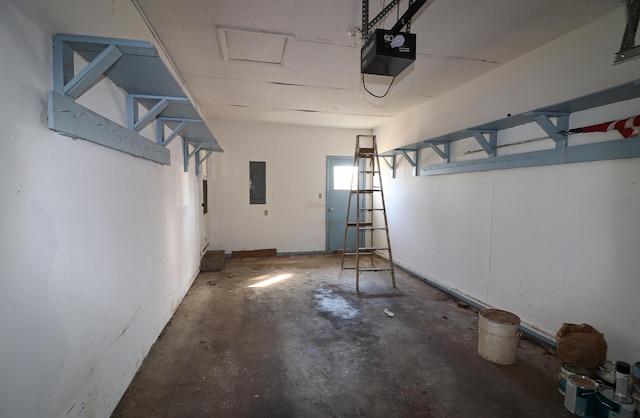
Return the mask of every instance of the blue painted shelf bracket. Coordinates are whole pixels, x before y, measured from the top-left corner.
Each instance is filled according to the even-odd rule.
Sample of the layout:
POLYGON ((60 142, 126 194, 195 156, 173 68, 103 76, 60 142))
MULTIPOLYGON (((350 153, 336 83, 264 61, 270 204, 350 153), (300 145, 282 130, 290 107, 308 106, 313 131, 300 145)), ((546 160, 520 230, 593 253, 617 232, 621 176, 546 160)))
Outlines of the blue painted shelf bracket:
POLYGON ((165 124, 163 118, 156 118, 156 139, 157 143, 163 146, 167 146, 176 136, 178 136, 187 124, 187 121, 180 121, 175 129, 170 132, 169 135, 165 136, 165 124))
POLYGON ((434 151, 443 159, 445 163, 449 163, 450 161, 450 143, 448 142, 427 142, 430 148, 434 151), (439 145, 443 145, 443 149, 439 149, 439 145))
POLYGON ((188 172, 189 160, 191 157, 195 157, 196 167, 196 175, 199 175, 201 170, 200 167, 203 162, 214 152, 222 152, 222 150, 215 139, 203 139, 183 138, 183 164, 184 172, 188 172), (204 157, 199 156, 201 151, 207 152, 204 157))
POLYGON ((156 118, 156 135, 157 143, 161 145, 166 146, 190 124, 205 124, 202 119, 172 117, 161 117, 156 118), (170 125, 175 125, 167 136, 165 136, 165 124, 170 125))
POLYGON ((67 34, 55 34, 52 39, 53 47, 52 61, 53 67, 53 91, 76 99, 89 89, 104 75, 130 56, 156 58, 159 65, 163 65, 154 47, 146 41, 142 41, 67 34), (77 52, 89 63, 75 75, 74 52, 77 52))
POLYGON ((205 160, 214 152, 212 151, 206 151, 204 157, 201 156, 202 150, 200 150, 196 153, 195 157, 196 163, 196 175, 200 175, 201 171, 201 164, 205 162, 205 160))
POLYGON ((78 98, 93 86, 104 73, 116 63, 123 55, 116 45, 111 44, 105 49, 73 78, 65 84, 62 89, 62 93, 76 99, 78 98))
POLYGON ((194 144, 194 149, 190 152, 190 147, 191 143, 186 137, 183 141, 183 157, 184 155, 183 164, 184 172, 188 172, 188 166, 189 160, 192 156, 196 155, 203 145, 202 143, 198 143, 194 144))
POLYGON ((410 165, 412 168, 412 173, 413 177, 418 175, 418 170, 417 165, 419 157, 419 150, 401 150, 401 153, 410 165), (413 153, 413 159, 409 154, 409 152, 413 153))
POLYGON ((53 91, 60 94, 64 94, 64 88, 74 77, 74 49, 66 42, 65 42, 63 37, 57 35, 53 37, 53 51, 52 55, 53 67, 53 91))
POLYGON ((396 178, 396 155, 394 154, 395 155, 386 156, 382 156, 383 160, 391 170, 391 176, 392 178, 396 178))
POLYGON ((495 130, 484 131, 476 130, 470 131, 476 140, 482 147, 489 157, 495 157, 497 154, 497 131, 495 130), (487 134, 488 138, 485 136, 487 134))
POLYGON ((186 104, 190 103, 189 99, 185 97, 177 97, 150 95, 129 94, 127 97, 127 120, 129 129, 131 129, 139 132, 160 116, 163 111, 168 108, 171 103, 181 103, 186 104), (139 105, 141 101, 156 103, 141 117, 139 117, 139 105))
POLYGON ((537 123, 554 142, 555 142, 556 148, 566 148, 568 135, 560 132, 568 131, 569 123, 569 113, 553 112, 536 112, 534 115, 534 119, 537 123), (556 124, 554 125, 550 118, 551 117, 556 117, 556 124))

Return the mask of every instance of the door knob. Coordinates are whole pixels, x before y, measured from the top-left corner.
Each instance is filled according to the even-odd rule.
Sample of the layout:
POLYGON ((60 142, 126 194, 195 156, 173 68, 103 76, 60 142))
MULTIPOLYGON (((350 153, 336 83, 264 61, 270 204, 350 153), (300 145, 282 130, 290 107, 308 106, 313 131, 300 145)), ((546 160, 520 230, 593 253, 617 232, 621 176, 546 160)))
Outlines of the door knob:
POLYGON ((334 208, 329 208, 330 213, 331 212, 334 211, 334 208))

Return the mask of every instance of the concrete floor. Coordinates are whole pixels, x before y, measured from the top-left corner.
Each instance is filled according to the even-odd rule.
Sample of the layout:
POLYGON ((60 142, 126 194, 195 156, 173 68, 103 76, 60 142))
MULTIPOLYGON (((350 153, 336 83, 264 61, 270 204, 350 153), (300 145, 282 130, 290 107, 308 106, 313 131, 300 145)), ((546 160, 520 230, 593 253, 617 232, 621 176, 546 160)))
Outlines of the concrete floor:
POLYGON ((341 270, 339 255, 324 254, 263 258, 228 259, 222 272, 201 273, 153 348, 112 416, 117 418, 152 417, 451 417, 571 417, 558 390, 556 359, 543 348, 522 339, 519 344, 517 364, 510 366, 495 365, 477 355, 477 315, 469 308, 461 308, 448 296, 404 272, 396 271, 398 289, 392 288, 389 273, 364 273, 361 279, 359 295, 355 290, 354 270, 341 270), (263 287, 256 287, 273 278, 281 280, 263 287), (396 317, 385 316, 384 309, 392 311, 396 317))

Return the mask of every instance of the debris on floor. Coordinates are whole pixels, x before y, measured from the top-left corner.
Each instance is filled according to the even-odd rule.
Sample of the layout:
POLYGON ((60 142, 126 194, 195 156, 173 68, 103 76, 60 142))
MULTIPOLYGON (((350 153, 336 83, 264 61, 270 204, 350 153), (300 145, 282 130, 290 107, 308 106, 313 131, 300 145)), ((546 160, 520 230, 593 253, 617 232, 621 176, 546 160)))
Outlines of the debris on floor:
POLYGON ((389 317, 392 318, 396 315, 394 313, 387 309, 384 309, 384 313, 389 317))

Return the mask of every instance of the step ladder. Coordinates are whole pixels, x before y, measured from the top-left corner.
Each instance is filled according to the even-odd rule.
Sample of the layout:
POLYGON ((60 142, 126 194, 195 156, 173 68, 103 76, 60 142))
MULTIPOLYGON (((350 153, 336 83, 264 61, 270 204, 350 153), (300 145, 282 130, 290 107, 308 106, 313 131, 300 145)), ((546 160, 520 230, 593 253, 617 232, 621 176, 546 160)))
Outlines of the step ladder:
POLYGON ((368 272, 390 271, 393 287, 396 288, 395 276, 388 227, 376 140, 376 135, 357 135, 354 160, 354 170, 347 209, 347 216, 345 228, 342 261, 342 269, 356 269, 356 289, 359 293, 359 282, 361 273, 368 272), (355 232, 355 248, 347 248, 347 237, 350 230, 355 232), (355 204, 355 219, 350 219, 352 210, 355 204))

